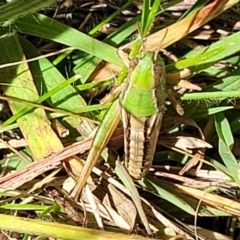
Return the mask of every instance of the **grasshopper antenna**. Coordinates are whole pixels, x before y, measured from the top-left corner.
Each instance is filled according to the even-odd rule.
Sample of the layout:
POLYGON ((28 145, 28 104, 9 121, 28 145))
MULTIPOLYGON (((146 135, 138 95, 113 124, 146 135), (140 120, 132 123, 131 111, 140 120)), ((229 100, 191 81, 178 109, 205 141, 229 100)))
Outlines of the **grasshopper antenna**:
POLYGON ((141 43, 142 51, 145 52, 144 40, 140 27, 139 23, 138 22, 137 29, 139 33, 141 43))
POLYGON ((155 52, 154 56, 154 60, 158 59, 157 58, 157 56, 159 52, 161 49, 161 48, 163 41, 165 38, 167 34, 168 30, 168 27, 165 32, 163 37, 162 38, 158 47, 155 52))

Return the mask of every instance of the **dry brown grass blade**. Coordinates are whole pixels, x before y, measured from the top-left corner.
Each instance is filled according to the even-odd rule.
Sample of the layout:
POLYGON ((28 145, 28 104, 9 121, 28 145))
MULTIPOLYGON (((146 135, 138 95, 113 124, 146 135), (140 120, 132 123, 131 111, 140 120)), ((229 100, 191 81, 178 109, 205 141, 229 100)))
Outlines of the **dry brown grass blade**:
POLYGON ((239 216, 240 216, 240 203, 236 201, 223 197, 204 191, 188 187, 183 186, 175 183, 173 187, 178 191, 192 197, 199 199, 202 203, 219 209, 232 215, 239 216))
POLYGON ((147 38, 144 44, 146 51, 154 51, 158 49, 159 45, 159 40, 165 33, 167 31, 165 38, 162 40, 161 47, 165 48, 170 45, 186 36, 190 33, 202 26, 208 22, 213 19, 227 9, 231 7, 235 4, 239 2, 238 0, 216 0, 209 4, 197 12, 185 18, 180 21, 173 24, 166 29, 166 28, 151 35, 147 38))
MULTIPOLYGON (((0 181, 0 187, 6 189, 16 189, 20 186, 24 184, 26 182, 30 181, 36 177, 49 170, 53 169, 57 167, 61 164, 61 161, 77 154, 82 154, 86 152, 86 151, 90 149, 93 139, 94 138, 90 137, 82 141, 71 145, 67 147, 62 151, 56 154, 54 154, 46 158, 45 158, 38 162, 35 162, 29 165, 23 169, 11 174, 1 178, 0 181)), ((112 142, 116 141, 121 142, 123 137, 122 129, 117 129, 119 130, 116 130, 112 138, 112 142)))
MULTIPOLYGON (((84 193, 86 200, 83 201, 87 202, 88 202, 93 213, 99 229, 104 230, 104 226, 103 223, 102 218, 100 215, 100 210, 92 192, 90 188, 92 186, 94 187, 95 185, 90 175, 87 181, 88 183, 86 186, 84 193)), ((76 182, 77 181, 79 172, 81 172, 83 168, 83 161, 81 161, 81 159, 76 156, 75 155, 73 160, 72 158, 70 161, 68 159, 63 162, 64 167, 70 177, 71 176, 75 181, 76 182)), ((69 194, 74 186, 75 185, 69 184, 67 184, 67 181, 65 181, 65 185, 64 190, 69 194)), ((83 200, 83 196, 82 199, 83 200)))
MULTIPOLYGON (((119 228, 130 233, 134 229, 136 220, 137 214, 135 207, 132 201, 129 199, 120 191, 111 184, 106 184, 104 181, 103 184, 96 186, 92 185, 88 185, 94 193, 94 198, 98 208, 102 215, 107 221, 111 221, 115 223, 119 228)), ((87 198, 86 191, 83 191, 81 198, 84 202, 89 203, 89 199, 87 198)), ((93 209, 89 210, 94 213, 93 209)))
POLYGON ((72 205, 72 203, 67 199, 63 197, 61 193, 57 190, 52 188, 47 188, 47 190, 46 190, 49 196, 54 199, 55 202, 65 211, 69 218, 74 220, 78 225, 81 225, 83 222, 82 218, 79 215, 75 209, 72 205))
POLYGON ((134 205, 131 200, 130 200, 120 191, 111 184, 108 184, 107 186, 108 192, 104 198, 103 201, 105 202, 104 205, 106 205, 109 201, 109 203, 112 202, 112 208, 115 209, 116 209, 117 213, 128 223, 129 227, 129 229, 127 230, 131 231, 134 229, 136 221, 137 213, 137 212, 134 205))
MULTIPOLYGON (((114 187, 114 194, 111 190, 109 197, 113 198, 114 200, 113 204, 117 207, 117 211, 121 217, 123 217, 126 222, 128 222, 131 227, 135 226, 133 220, 135 220, 136 209, 132 207, 134 207, 133 203, 127 198, 131 196, 129 191, 121 184, 115 179, 111 177, 105 172, 102 172, 99 168, 94 168, 93 171, 96 175, 101 176, 104 180, 101 185, 97 186, 97 192, 102 192, 101 195, 105 193, 103 187, 102 185, 105 185, 105 179, 108 183, 107 187, 114 187), (125 200, 125 195, 128 196, 125 200)), ((143 204, 144 210, 151 222, 150 227, 154 232, 158 231, 162 231, 163 225, 166 226, 166 230, 168 235, 181 234, 185 233, 185 227, 183 231, 178 227, 166 219, 152 204, 145 199, 141 197, 141 200, 143 204)), ((106 205, 104 202, 105 198, 103 201, 104 206, 106 205)), ((118 226, 119 225, 115 222, 118 226)))
MULTIPOLYGON (((90 175, 87 181, 89 189, 91 190, 94 195, 94 200, 99 213, 100 211, 102 216, 104 216, 108 221, 112 221, 121 229, 130 233, 135 226, 135 222, 137 214, 135 207, 131 200, 130 200, 118 189, 110 183, 106 184, 105 181, 102 181, 101 185, 96 186, 90 175)), ((80 159, 75 157, 75 161, 64 161, 65 169, 69 169, 68 173, 75 181, 78 179, 78 175, 81 171, 83 167, 83 163, 80 159)), ((90 204, 90 200, 88 196, 90 193, 86 191, 83 191, 81 198, 82 201, 90 204)), ((68 186, 71 184, 66 184, 66 180, 64 190, 69 193, 75 185, 68 186)), ((92 208, 90 211, 92 211, 94 215, 97 211, 92 208)), ((98 216, 95 216, 96 221, 98 216)), ((98 227, 101 228, 101 227, 98 223, 98 227)))
MULTIPOLYGON (((209 21, 213 19, 221 13, 227 9, 232 7, 232 6, 240 1, 236 0, 216 0, 209 4, 197 12, 185 18, 180 21, 175 23, 168 27, 149 36, 144 43, 145 51, 156 51, 159 47, 159 43, 161 39, 161 47, 164 48, 174 43, 188 35, 190 33, 207 23, 209 21)), ((117 66, 108 62, 106 65, 97 72, 93 74, 91 78, 95 81, 99 81, 109 79, 113 77, 114 73, 119 73, 121 69, 117 66)))

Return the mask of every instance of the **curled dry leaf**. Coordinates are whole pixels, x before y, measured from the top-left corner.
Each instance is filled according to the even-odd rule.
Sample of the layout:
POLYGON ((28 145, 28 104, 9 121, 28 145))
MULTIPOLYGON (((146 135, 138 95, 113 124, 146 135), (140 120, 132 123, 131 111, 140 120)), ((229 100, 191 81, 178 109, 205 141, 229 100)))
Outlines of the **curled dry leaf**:
POLYGON ((64 126, 62 124, 58 119, 53 119, 52 124, 53 129, 56 131, 59 137, 63 138, 67 137, 70 133, 69 129, 68 129, 64 126))
POLYGON ((178 136, 174 137, 168 137, 160 138, 158 142, 159 144, 166 145, 171 147, 175 147, 191 153, 190 149, 205 148, 212 148, 212 145, 211 145, 205 141, 202 140, 194 137, 178 136))
POLYGON ((203 163, 199 160, 204 158, 205 150, 207 148, 212 148, 212 146, 205 141, 205 137, 203 132, 202 130, 193 119, 182 117, 176 117, 172 122, 172 118, 168 117, 163 121, 163 126, 168 126, 169 128, 166 132, 176 127, 181 124, 183 124, 191 126, 197 128, 198 131, 201 139, 193 137, 182 136, 174 137, 172 137, 176 139, 166 139, 168 138, 163 139, 160 137, 159 143, 166 145, 170 147, 176 147, 183 150, 188 153, 192 153, 193 152, 189 150, 191 149, 197 149, 197 153, 195 150, 195 156, 191 158, 179 173, 181 175, 182 175, 191 168, 199 163, 198 170, 201 168, 202 164, 203 163), (173 123, 171 124, 173 125, 169 125, 169 122, 173 123))
POLYGON ((202 89, 201 87, 188 81, 184 80, 180 80, 178 84, 178 86, 184 88, 197 91, 201 91, 202 89))

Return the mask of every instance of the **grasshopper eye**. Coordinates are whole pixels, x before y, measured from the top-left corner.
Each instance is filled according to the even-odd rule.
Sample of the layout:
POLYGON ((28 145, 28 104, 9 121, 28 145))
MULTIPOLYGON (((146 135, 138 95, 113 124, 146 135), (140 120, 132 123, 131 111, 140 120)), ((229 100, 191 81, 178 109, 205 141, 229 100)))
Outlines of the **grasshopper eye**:
POLYGON ((157 64, 155 64, 153 69, 155 74, 156 76, 157 74, 157 76, 161 74, 161 71, 163 71, 163 69, 161 65, 157 64))
POLYGON ((129 68, 133 70, 138 64, 139 62, 138 58, 135 58, 131 59, 131 60, 129 64, 129 68))
POLYGON ((159 64, 155 64, 153 69, 155 78, 155 86, 157 86, 163 82, 164 80, 165 82, 165 76, 166 74, 164 66, 159 64))

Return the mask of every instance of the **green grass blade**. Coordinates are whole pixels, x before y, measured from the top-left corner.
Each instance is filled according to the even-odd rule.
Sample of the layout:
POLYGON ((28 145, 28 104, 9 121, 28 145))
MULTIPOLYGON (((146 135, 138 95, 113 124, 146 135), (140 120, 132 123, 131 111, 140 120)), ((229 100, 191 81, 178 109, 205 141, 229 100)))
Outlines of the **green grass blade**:
POLYGON ((92 88, 103 87, 108 87, 112 85, 112 80, 106 80, 108 81, 95 82, 87 83, 79 85, 73 86, 80 91, 84 91, 94 89, 92 88))
POLYGON ((216 92, 210 92, 192 93, 187 93, 179 97, 182 101, 191 100, 205 100, 207 101, 208 99, 214 102, 215 101, 219 102, 227 98, 229 99, 233 99, 240 98, 240 92, 238 91, 218 91, 216 92))
MULTIPOLYGON (((77 240, 81 239, 88 240, 110 240, 114 239, 123 240, 143 240, 147 238, 139 236, 129 235, 112 232, 103 231, 74 226, 63 224, 53 223, 45 221, 35 220, 28 218, 23 218, 1 214, 0 215, 1 220, 0 223, 0 228, 4 230, 8 230, 21 233, 26 233, 43 236, 51 238, 71 240, 77 240)), ((152 238, 148 238, 149 240, 152 238)))
POLYGON ((6 26, 9 25, 14 22, 12 21, 14 20, 25 15, 36 12, 39 10, 44 8, 54 3, 60 1, 58 0, 46 0, 44 1, 40 0, 36 0, 28 1, 28 2, 24 0, 17 0, 15 1, 11 1, 11 2, 0 6, 0 23, 5 23, 2 25, 6 26))
MULTIPOLYGON (((29 101, 35 101, 38 97, 37 89, 34 84, 33 79, 29 67, 25 61, 25 57, 20 44, 17 34, 10 34, 0 37, 0 50, 2 53, 0 59, 0 64, 6 64, 4 63, 23 61, 21 64, 2 69, 0 70, 1 82, 6 84, 1 86, 2 89, 5 95, 9 97, 17 97, 24 100, 29 101)), ((54 152, 62 150, 62 145, 60 141, 52 130, 46 115, 43 109, 38 108, 30 112, 22 118, 18 120, 18 125, 34 156, 38 159, 46 156, 54 152), (33 129, 37 129, 34 132, 33 129)), ((16 114, 26 107, 25 105, 18 102, 10 102, 9 105, 13 113, 16 114)))
POLYGON ((49 208, 48 206, 44 206, 35 204, 21 204, 15 203, 17 204, 6 204, 0 205, 0 209, 4 209, 13 210, 11 211, 15 210, 19 210, 28 211, 26 210, 35 211, 44 211, 49 208))
POLYGON ((237 117, 232 121, 230 125, 231 125, 232 133, 235 133, 240 130, 240 116, 237 117))
POLYGON ((234 143, 234 139, 232 133, 229 123, 227 119, 224 115, 223 113, 217 113, 219 114, 215 114, 214 117, 217 134, 218 134, 219 138, 223 140, 229 149, 232 149, 234 143))
POLYGON ((16 20, 12 26, 13 29, 22 33, 28 34, 60 43, 69 46, 73 47, 95 56, 108 62, 114 63, 119 66, 123 66, 123 64, 117 53, 115 48, 105 43, 95 39, 79 31, 52 19, 45 16, 41 14, 32 14, 34 15, 24 17, 20 19, 16 20))
POLYGON ((146 35, 145 26, 148 20, 149 10, 151 5, 150 1, 151 2, 150 0, 145 0, 143 1, 142 10, 140 25, 140 28, 142 36, 146 35))
POLYGON ((178 61, 175 65, 178 69, 188 68, 192 66, 207 64, 212 64, 212 62, 211 58, 214 57, 219 54, 225 50, 226 50, 227 46, 222 46, 220 47, 210 51, 209 52, 207 48, 206 51, 197 56, 191 59, 186 59, 178 61))
POLYGON ((143 180, 138 181, 140 185, 154 191, 156 193, 162 198, 185 211, 192 215, 196 214, 195 213, 194 209, 185 201, 180 197, 182 195, 178 195, 172 188, 167 186, 155 178, 154 178, 150 176, 146 176, 148 177, 143 180))
POLYGON ((152 1, 149 2, 153 2, 152 6, 150 7, 150 11, 147 14, 147 20, 144 24, 143 22, 144 27, 143 34, 144 37, 148 35, 150 31, 154 21, 158 13, 159 8, 161 3, 161 0, 156 0, 152 1))
POLYGON ((211 66, 218 61, 225 58, 230 56, 240 50, 240 32, 237 32, 219 41, 218 41, 203 49, 198 50, 194 50, 189 53, 185 56, 187 58, 186 59, 178 61, 174 66, 178 69, 182 69, 186 67, 190 67, 190 68, 193 73, 198 73, 196 72, 202 71, 211 66))
POLYGON ((90 36, 93 35, 99 30, 106 24, 109 22, 118 15, 131 4, 132 4, 133 0, 128 0, 125 4, 112 14, 106 18, 99 24, 95 27, 89 32, 88 33, 90 36))
MULTIPOLYGON (((230 73, 228 73, 226 77, 221 77, 221 79, 215 82, 211 85, 204 90, 206 91, 213 92, 217 90, 226 91, 224 92, 231 91, 238 91, 240 88, 240 77, 239 79, 240 72, 240 68, 237 69, 230 73)), ((238 63, 234 64, 237 65, 238 65, 238 63)))
MULTIPOLYGON (((36 103, 36 101, 34 102, 22 100, 23 99, 19 100, 18 98, 12 98, 7 101, 12 102, 21 102, 25 108, 15 114, 3 123, 2 124, 0 128, 0 132, 2 132, 10 130, 14 128, 16 127, 11 128, 9 124, 16 121, 35 108, 39 107, 40 108, 45 108, 41 105, 36 103)), ((94 104, 89 106, 81 107, 77 112, 72 112, 59 109, 46 109, 57 113, 54 118, 67 116, 71 116, 75 115, 76 116, 80 119, 81 118, 80 114, 86 113, 90 113, 96 111, 106 110, 110 105, 110 103, 107 103, 103 105, 101 104, 94 104)), ((41 100, 45 98, 45 95, 44 95, 38 99, 40 103, 42 101, 41 100)), ((93 122, 97 122, 97 120, 93 120, 93 122)), ((46 95, 49 96, 48 92, 46 95)), ((58 88, 57 86, 56 89, 58 88)), ((54 88, 53 91, 55 90, 54 88)), ((80 123, 79 121, 78 124, 80 123)))
POLYGON ((206 109, 205 108, 202 110, 197 111, 197 114, 195 111, 195 114, 191 113, 192 114, 186 114, 185 116, 191 115, 192 118, 196 120, 197 119, 212 115, 216 114, 217 113, 222 112, 233 109, 233 107, 231 106, 221 106, 223 107, 219 106, 221 107, 214 107, 206 109))
POLYGON ((125 40, 129 37, 136 31, 138 22, 139 22, 140 18, 140 16, 137 16, 124 24, 115 31, 107 36, 104 40, 105 43, 109 43, 111 45, 116 47, 125 40))
POLYGON ((124 185, 128 190, 130 193, 130 195, 136 207, 142 222, 149 235, 151 235, 151 231, 149 225, 146 215, 142 206, 141 200, 137 190, 134 183, 132 179, 126 170, 123 166, 119 161, 117 161, 115 169, 115 171, 118 176, 124 184, 124 185))
POLYGON ((232 177, 240 187, 240 179, 239 174, 240 170, 238 164, 238 163, 235 157, 231 151, 227 146, 225 142, 221 139, 219 139, 219 153, 222 159, 228 170, 228 171, 232 177))
POLYGON ((219 143, 218 150, 221 157, 233 179, 240 185, 239 168, 238 163, 235 157, 231 151, 234 142, 230 126, 226 118, 223 114, 224 113, 219 113, 214 116, 214 120, 216 129, 219 139, 219 143))

